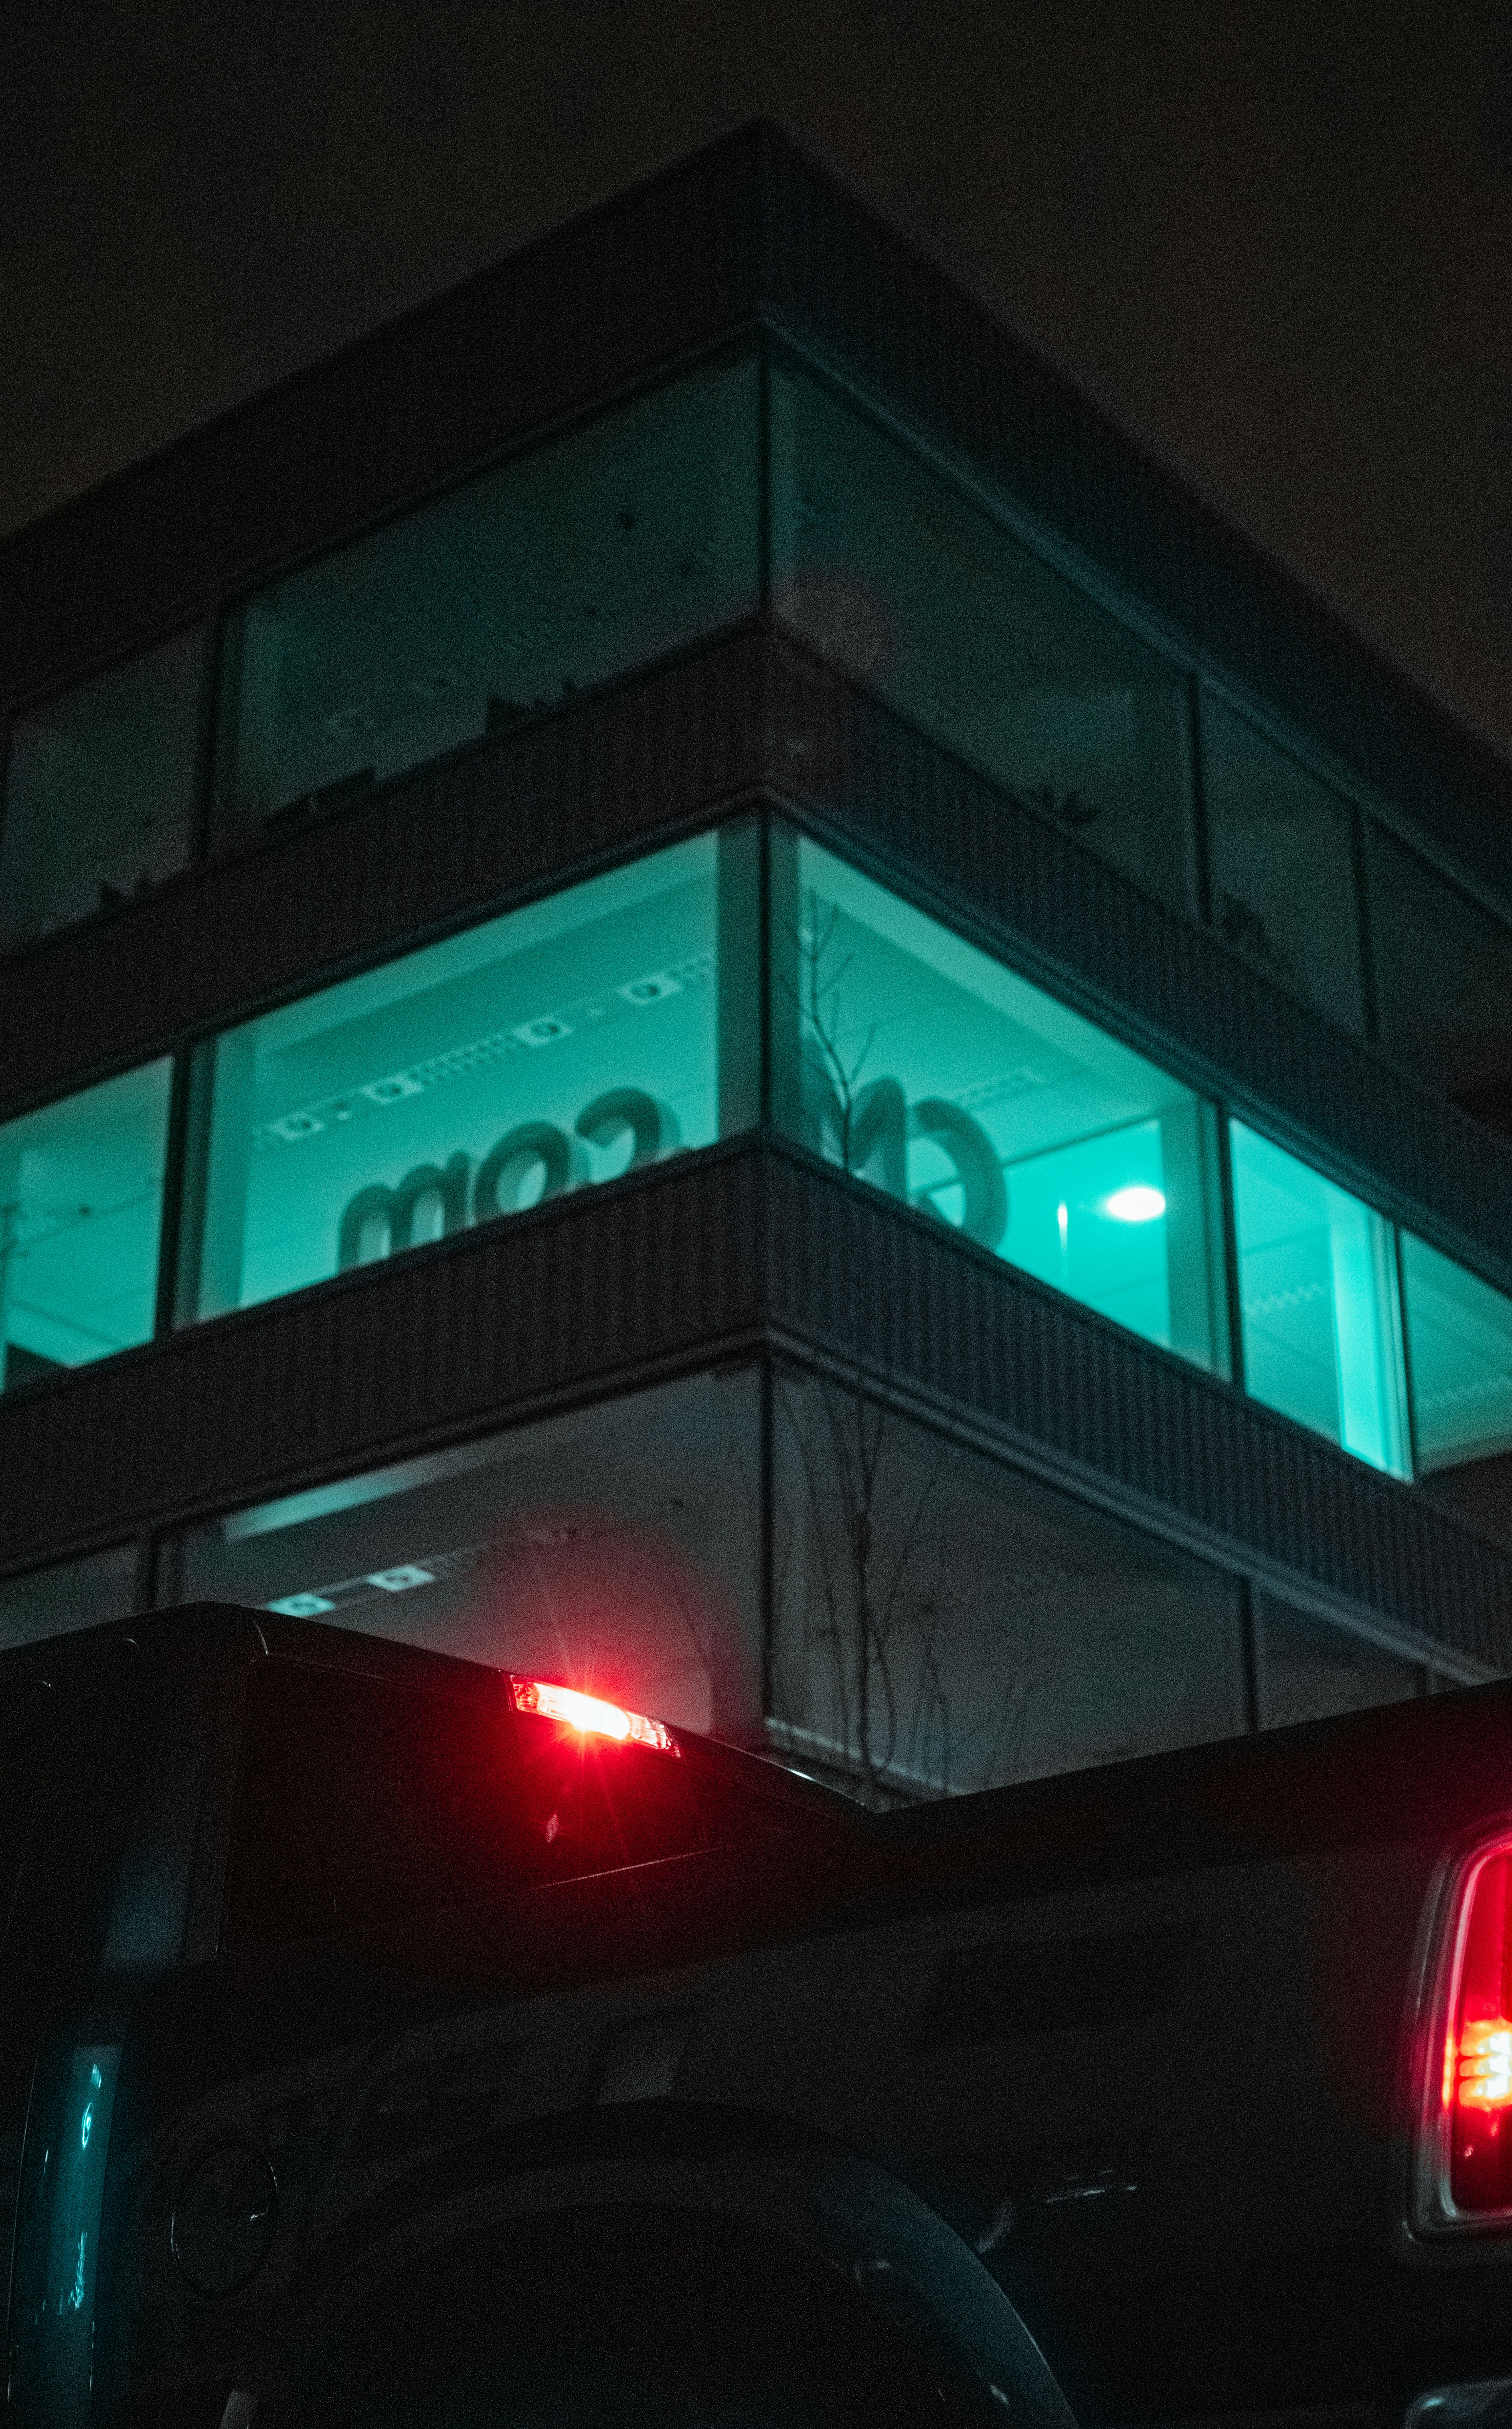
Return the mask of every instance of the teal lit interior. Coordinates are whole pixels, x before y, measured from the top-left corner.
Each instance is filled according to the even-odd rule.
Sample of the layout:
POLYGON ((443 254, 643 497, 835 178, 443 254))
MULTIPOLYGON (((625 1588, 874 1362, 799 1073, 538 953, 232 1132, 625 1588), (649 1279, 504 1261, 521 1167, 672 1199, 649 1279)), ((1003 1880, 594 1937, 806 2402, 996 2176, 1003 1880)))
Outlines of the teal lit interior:
POLYGON ((754 609, 758 585, 759 372, 752 359, 687 377, 548 442, 248 600, 234 619, 224 647, 213 841, 218 849, 256 838, 324 802, 334 803, 585 689, 754 609))
POLYGON ((1252 1396, 1330 1438, 1368 1462, 1401 1477, 1408 1473, 1404 1359, 1389 1228, 1379 1214, 1244 1126, 1233 1121, 1230 1130, 1245 1383, 1252 1396))
POLYGON ((1512 1450, 1512 1300, 1405 1231, 1401 1238, 1403 1289, 1409 1352, 1415 1458, 1421 1473, 1512 1450))
POLYGON ((770 382, 773 613, 811 644, 1176 909, 1193 910, 1189 725, 1185 676, 1019 540, 964 490, 811 377, 784 368, 770 382))
POLYGON ((1210 1368, 1223 1366, 1219 1247, 1208 1120, 1190 1090, 934 921, 805 839, 798 841, 789 902, 773 902, 776 1001, 794 1004, 798 1086, 790 1093, 789 1118, 811 1148, 1113 1320, 1210 1368))
POLYGON ((197 1312, 203 1315, 263 1300, 715 1139, 719 1132, 715 934, 718 849, 713 837, 691 841, 311 997, 221 1038, 214 1049, 214 1103, 197 1312))
POLYGON ((153 1334, 172 1065, 166 1058, 0 1127, 0 1388, 8 1388, 146 1341, 153 1334))
POLYGON ((189 855, 195 811, 201 729, 200 699, 209 637, 202 625, 96 678, 18 720, 11 735, 0 831, 0 952, 135 897, 185 865, 189 855))

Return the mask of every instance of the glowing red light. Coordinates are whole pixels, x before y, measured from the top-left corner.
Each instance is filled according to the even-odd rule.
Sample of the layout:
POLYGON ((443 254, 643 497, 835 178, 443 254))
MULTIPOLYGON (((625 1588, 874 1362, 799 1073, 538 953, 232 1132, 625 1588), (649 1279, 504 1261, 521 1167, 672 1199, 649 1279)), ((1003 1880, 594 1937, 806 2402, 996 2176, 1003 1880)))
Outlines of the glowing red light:
POLYGON ((1471 1857, 1456 1879, 1449 1910, 1438 2010, 1438 2045, 1423 2155, 1428 2173, 1420 2184, 1420 2213, 1430 2225, 1504 2221, 1512 2216, 1512 1837, 1504 1834, 1471 1857))
POLYGON ((1459 2107, 1496 2109, 1512 2106, 1512 2023, 1501 2017, 1470 2021, 1463 2027, 1458 2049, 1455 2088, 1459 2107))
POLYGON ((664 1724, 604 1700, 558 1684, 517 1678, 510 1680, 515 1708, 520 1712, 564 1724, 586 1735, 595 1735, 678 1756, 682 1751, 664 1724))

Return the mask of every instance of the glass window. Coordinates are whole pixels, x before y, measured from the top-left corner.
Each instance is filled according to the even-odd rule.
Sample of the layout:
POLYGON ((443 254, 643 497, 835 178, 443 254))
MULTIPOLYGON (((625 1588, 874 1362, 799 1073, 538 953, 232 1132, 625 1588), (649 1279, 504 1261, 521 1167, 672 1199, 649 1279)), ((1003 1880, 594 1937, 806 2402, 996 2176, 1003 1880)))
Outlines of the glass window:
POLYGON ((1219 701, 1205 693, 1201 698, 1202 764, 1214 923, 1224 938, 1255 964, 1356 1034, 1363 1032, 1358 916, 1349 804, 1219 701))
POLYGON ((561 1680, 692 1728, 741 1737, 760 1727, 760 1626, 758 1608, 759 1382, 750 1371, 690 1379, 300 1494, 212 1522, 185 1537, 175 1599, 222 1598, 398 1638, 454 1656, 561 1680))
POLYGON ((850 1386, 795 1377, 779 1380, 774 1452, 774 1735, 795 1759, 847 1777, 879 1799, 962 1793, 1241 1733, 1245 1728, 1239 1593, 1234 1580, 1136 1529, 881 1408, 850 1386))
POLYGON ((1366 821, 1369 909, 1376 971, 1382 1042, 1396 1061, 1423 1083, 1454 1097, 1477 1118, 1512 1130, 1512 932, 1373 823, 1366 821))
POLYGON ((358 796, 373 785, 513 722, 755 608, 757 595, 758 372, 749 362, 700 372, 568 433, 256 595, 233 618, 224 645, 213 846, 231 848, 358 796))
POLYGON ((172 1064, 163 1059, 0 1127, 0 1390, 9 1388, 148 1340, 154 1328, 164 1165, 172 1064))
POLYGON ((811 378, 782 371, 772 382, 772 551, 774 612, 797 634, 1175 908, 1192 911, 1189 714, 1186 678, 1010 534, 959 487, 811 378))
POLYGON ((1278 1727, 1415 1697, 1424 1690, 1423 1665, 1389 1652, 1349 1629, 1307 1615, 1267 1595, 1258 1603, 1261 1727, 1278 1727))
POLYGON ((1245 1385, 1252 1396, 1328 1437, 1372 1464, 1401 1477, 1408 1473, 1402 1341, 1389 1228, 1378 1214, 1238 1122, 1230 1124, 1245 1385))
POLYGON ((0 1582, 0 1648, 37 1641, 128 1616, 134 1609, 139 1547, 129 1543, 94 1555, 51 1566, 0 1582))
POLYGON ((185 865, 190 853, 195 813, 207 634, 202 626, 113 669, 18 720, 12 734, 0 824, 0 950, 10 949, 144 892, 185 865))
POLYGON ((1411 1392, 1415 1464, 1420 1474, 1512 1451, 1512 1300, 1405 1231, 1401 1236, 1402 1271, 1411 1392))
POLYGON ((1117 1322, 1212 1369, 1224 1363, 1222 1261, 1211 1116, 1189 1090, 990 958, 805 839, 795 844, 779 834, 773 857, 774 1033, 785 1041, 787 1077, 778 1090, 784 1122, 809 1147, 1117 1322))
POLYGON ((714 1140, 752 1118, 741 1037, 716 1035, 716 900, 719 878, 749 845, 739 836, 689 842, 311 997, 222 1036, 203 1057, 201 1083, 214 1099, 197 1261, 183 1313, 208 1315, 262 1300, 714 1140))

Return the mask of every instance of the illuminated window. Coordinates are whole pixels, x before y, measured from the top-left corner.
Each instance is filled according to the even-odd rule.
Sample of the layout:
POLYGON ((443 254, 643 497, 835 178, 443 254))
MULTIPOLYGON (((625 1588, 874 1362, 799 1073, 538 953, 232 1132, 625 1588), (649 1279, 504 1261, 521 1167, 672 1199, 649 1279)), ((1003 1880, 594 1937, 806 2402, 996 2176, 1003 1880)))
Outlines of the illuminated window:
POLYGON ((201 627, 104 674, 18 720, 12 734, 0 821, 0 950, 15 947, 144 892, 185 865, 190 853, 201 742, 206 634, 201 627))
POLYGON ((774 1033, 786 1042, 783 1121, 807 1146, 994 1253, 1143 1336, 1220 1372, 1224 1364, 1221 1244, 1210 1114, 1189 1090, 964 941, 809 842, 778 838, 772 919, 774 1033))
POLYGON ((1419 1473, 1427 1473, 1512 1450, 1512 1300, 1406 1232, 1401 1242, 1405 1312, 1408 1346, 1415 1459, 1419 1473))
POLYGON ((1330 1438, 1363 1460, 1400 1477, 1408 1473, 1402 1338, 1389 1227, 1378 1214, 1237 1121, 1230 1125, 1245 1384, 1252 1396, 1330 1438))
POLYGON ((738 837, 689 842, 306 999, 220 1038, 202 1059, 213 1103, 195 1278, 191 1241, 184 1314, 208 1315, 259 1301, 712 1142, 753 1117, 739 1037, 718 1042, 716 916, 719 872, 741 855, 738 837))
POLYGON ((1206 693, 1201 701, 1202 767, 1214 921, 1220 935, 1256 966, 1356 1033, 1363 1032, 1358 914, 1349 805, 1223 703, 1206 693))
POLYGON ((8 1389, 148 1340, 154 1328, 171 1065, 165 1060, 93 1087, 0 1128, 0 1388, 8 1389))
POLYGON ((213 849, 232 848, 356 798, 376 784, 501 728, 754 609, 757 590, 758 373, 751 362, 698 373, 535 449, 252 598, 232 617, 223 646, 213 849))
POLYGON ((388 1637, 577 1687, 688 1727, 739 1734, 759 1725, 758 1529, 753 1494, 760 1468, 759 1380, 745 1370, 689 1379, 297 1494, 207 1523, 184 1537, 174 1599, 227 1599, 388 1637))
POLYGON ((1192 910, 1190 740, 1186 678, 1016 538, 964 491, 812 378, 788 370, 773 374, 771 404, 773 607, 780 620, 813 646, 1175 909, 1192 910))

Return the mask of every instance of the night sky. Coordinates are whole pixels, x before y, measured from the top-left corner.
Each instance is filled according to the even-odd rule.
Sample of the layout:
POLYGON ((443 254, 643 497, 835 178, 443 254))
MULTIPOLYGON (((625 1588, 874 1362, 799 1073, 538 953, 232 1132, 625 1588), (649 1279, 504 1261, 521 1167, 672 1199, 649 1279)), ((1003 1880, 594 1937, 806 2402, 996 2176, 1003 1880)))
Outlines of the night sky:
POLYGON ((306 7, 6 0, 0 14, 0 529, 9 529, 708 137, 764 110, 810 140, 1403 660, 1512 749, 1512 8, 1357 0, 1129 0, 1118 7, 1036 0, 313 0, 306 7))

